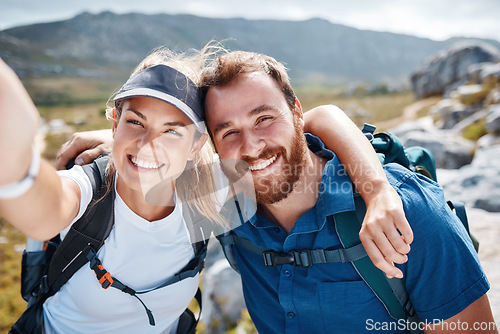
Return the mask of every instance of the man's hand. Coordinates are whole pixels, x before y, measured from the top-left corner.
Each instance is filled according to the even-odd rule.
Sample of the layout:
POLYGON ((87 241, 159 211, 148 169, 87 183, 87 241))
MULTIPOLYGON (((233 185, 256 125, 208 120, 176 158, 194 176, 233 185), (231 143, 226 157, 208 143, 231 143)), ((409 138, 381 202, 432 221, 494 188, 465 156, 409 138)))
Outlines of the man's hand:
POLYGON ((101 130, 82 132, 78 132, 72 135, 71 139, 67 142, 63 144, 57 155, 55 166, 57 170, 62 170, 66 169, 66 165, 72 160, 75 159, 75 164, 80 165, 88 164, 98 157, 101 154, 110 152, 112 147, 113 141, 111 130, 105 129, 107 130, 101 130))
POLYGON ((396 263, 402 264, 407 261, 407 255, 410 250, 410 244, 413 240, 413 233, 405 217, 401 200, 396 191, 389 184, 383 188, 376 191, 377 195, 372 197, 369 202, 365 200, 367 206, 367 210, 359 236, 370 258, 376 267, 385 272, 389 278, 395 277, 402 278, 403 274, 401 270, 393 265, 396 263))

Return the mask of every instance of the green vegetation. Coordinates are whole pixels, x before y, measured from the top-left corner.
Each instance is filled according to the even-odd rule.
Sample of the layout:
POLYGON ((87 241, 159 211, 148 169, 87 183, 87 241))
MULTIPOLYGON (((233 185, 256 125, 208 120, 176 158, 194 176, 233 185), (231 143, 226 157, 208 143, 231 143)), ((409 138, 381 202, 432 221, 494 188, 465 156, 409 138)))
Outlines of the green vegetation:
POLYGON ((470 140, 476 141, 481 137, 486 134, 487 134, 487 131, 485 125, 485 121, 486 120, 482 119, 470 125, 464 129, 463 133, 463 137, 470 140))

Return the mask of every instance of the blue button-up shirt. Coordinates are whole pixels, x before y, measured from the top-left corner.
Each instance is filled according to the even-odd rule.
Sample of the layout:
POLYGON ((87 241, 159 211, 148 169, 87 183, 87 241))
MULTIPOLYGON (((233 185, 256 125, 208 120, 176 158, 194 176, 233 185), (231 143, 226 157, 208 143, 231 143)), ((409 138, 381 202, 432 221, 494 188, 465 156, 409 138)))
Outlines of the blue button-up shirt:
MULTIPOLYGON (((351 263, 335 263, 317 264, 308 268, 285 265, 265 267, 261 256, 234 245, 234 255, 241 274, 246 305, 259 333, 376 333, 406 333, 405 322, 398 323, 389 316, 383 305, 364 282, 351 263)), ((414 306, 422 320, 447 319, 460 312, 471 303, 486 293, 489 287, 467 233, 461 224, 446 206, 441 188, 435 183, 398 166, 385 166, 388 178, 402 198, 406 215, 414 232, 414 240, 408 262, 401 266, 405 276, 407 289, 414 306)), ((316 137, 307 135, 309 149, 321 157, 328 159, 324 169, 317 204, 296 221, 289 234, 259 214, 233 231, 238 235, 250 240, 261 248, 284 252, 306 249, 335 249, 341 247, 331 215, 340 212, 354 210, 352 183, 336 156, 316 137)))

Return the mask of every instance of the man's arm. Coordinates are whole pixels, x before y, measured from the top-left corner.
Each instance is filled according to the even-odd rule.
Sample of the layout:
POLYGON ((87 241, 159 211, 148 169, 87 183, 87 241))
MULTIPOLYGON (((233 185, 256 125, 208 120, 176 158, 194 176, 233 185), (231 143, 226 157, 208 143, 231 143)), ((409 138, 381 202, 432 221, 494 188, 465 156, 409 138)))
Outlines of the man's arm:
POLYGON ((458 314, 438 324, 433 325, 429 325, 425 332, 427 334, 447 334, 451 333, 484 334, 498 334, 498 332, 491 310, 489 301, 487 295, 485 294, 458 314))
POLYGON ((337 154, 364 200, 367 206, 367 210, 360 234, 360 239, 373 263, 390 277, 402 277, 402 272, 392 264, 394 263, 404 263, 407 259, 406 255, 410 249, 409 245, 413 240, 412 231, 405 217, 401 200, 397 193, 390 185, 386 177, 381 164, 370 143, 358 128, 341 109, 332 105, 323 105, 304 113, 305 126, 304 131, 309 132, 317 136, 324 142, 326 146, 337 154))

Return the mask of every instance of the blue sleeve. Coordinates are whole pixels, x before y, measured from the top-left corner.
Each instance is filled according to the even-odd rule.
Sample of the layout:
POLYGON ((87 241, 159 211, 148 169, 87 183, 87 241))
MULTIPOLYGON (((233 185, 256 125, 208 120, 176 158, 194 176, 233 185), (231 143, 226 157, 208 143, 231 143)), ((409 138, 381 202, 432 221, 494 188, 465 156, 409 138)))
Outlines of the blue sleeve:
POLYGON ((389 165, 386 169, 389 180, 401 197, 403 203, 406 216, 414 232, 414 238, 408 258, 408 262, 401 266, 405 276, 407 290, 417 313, 422 321, 431 322, 436 319, 445 320, 459 313, 489 290, 489 284, 479 262, 478 256, 464 227, 458 218, 449 208, 445 200, 442 188, 436 183, 425 177, 408 171, 401 167, 389 165))

